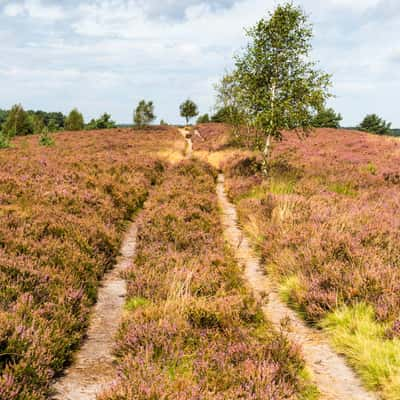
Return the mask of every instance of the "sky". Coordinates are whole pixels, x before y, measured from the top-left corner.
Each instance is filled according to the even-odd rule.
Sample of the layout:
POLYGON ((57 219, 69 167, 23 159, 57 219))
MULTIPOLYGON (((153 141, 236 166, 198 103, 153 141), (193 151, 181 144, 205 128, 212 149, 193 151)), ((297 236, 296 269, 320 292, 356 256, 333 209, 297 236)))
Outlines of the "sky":
MULTIPOLYGON (((170 123, 180 122, 179 104, 189 97, 198 104, 201 113, 212 112, 215 100, 214 84, 233 66, 233 56, 239 53, 246 43, 245 30, 267 15, 279 2, 274 0, 26 0, 0 0, 0 108, 8 108, 19 102, 27 109, 67 112, 76 106, 82 112, 87 120, 108 111, 118 123, 131 123, 134 106, 143 98, 154 101, 156 116, 170 123)), ((397 97, 400 92, 400 0, 299 0, 294 2, 303 8, 314 27, 313 58, 319 61, 319 68, 332 75, 334 97, 328 104, 343 115, 343 126, 356 126, 367 113, 376 113, 400 128, 400 109, 397 97)))

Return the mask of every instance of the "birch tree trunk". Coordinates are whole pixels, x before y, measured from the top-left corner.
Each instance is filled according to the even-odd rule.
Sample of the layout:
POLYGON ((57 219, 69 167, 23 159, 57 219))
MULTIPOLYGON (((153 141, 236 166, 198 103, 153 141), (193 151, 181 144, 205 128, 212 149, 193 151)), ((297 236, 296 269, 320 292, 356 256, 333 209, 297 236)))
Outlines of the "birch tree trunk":
POLYGON ((269 168, 271 153, 271 149, 272 139, 275 134, 276 127, 275 124, 275 109, 276 89, 276 85, 277 84, 273 83, 271 89, 271 126, 267 135, 263 155, 263 165, 262 165, 264 176, 268 177, 269 172, 269 168))

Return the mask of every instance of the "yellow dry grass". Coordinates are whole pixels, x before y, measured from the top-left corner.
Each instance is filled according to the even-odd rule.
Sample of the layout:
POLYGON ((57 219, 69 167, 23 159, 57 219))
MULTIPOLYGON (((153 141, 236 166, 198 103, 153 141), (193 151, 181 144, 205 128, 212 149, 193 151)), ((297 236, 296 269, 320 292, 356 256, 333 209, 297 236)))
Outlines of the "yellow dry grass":
POLYGON ((252 152, 244 150, 234 149, 228 149, 230 150, 225 150, 213 152, 203 150, 194 152, 194 156, 202 161, 210 163, 215 169, 221 170, 222 168, 223 162, 235 156, 240 156, 242 155, 251 156, 252 152))

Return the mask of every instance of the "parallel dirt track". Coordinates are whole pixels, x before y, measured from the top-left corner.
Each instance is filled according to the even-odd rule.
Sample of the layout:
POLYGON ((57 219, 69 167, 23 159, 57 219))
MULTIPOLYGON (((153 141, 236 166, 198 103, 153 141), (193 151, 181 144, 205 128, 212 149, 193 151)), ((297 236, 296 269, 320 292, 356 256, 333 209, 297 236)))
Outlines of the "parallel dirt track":
POLYGON ((116 377, 116 373, 112 351, 115 341, 114 341, 122 316, 126 293, 126 284, 120 275, 132 262, 135 253, 137 228, 133 222, 125 237, 121 249, 121 254, 116 265, 113 270, 106 274, 98 295, 98 301, 93 311, 87 337, 77 354, 74 362, 61 379, 54 384, 55 393, 53 400, 95 400, 97 395, 105 388, 111 384, 116 377))

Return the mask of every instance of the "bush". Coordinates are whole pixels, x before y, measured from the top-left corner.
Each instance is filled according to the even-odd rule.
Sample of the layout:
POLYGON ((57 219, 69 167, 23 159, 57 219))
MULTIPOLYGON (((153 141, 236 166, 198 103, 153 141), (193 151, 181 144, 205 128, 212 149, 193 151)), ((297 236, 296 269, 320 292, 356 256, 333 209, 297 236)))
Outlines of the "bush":
POLYGON ((318 128, 336 128, 336 129, 340 128, 340 123, 342 119, 342 117, 340 113, 336 114, 334 110, 331 108, 327 108, 329 109, 324 109, 319 112, 318 113, 313 119, 312 126, 318 128))
POLYGON ((71 131, 78 131, 83 130, 84 126, 84 120, 83 115, 77 110, 79 109, 74 108, 69 114, 65 122, 65 129, 71 131))
POLYGON ((0 133, 0 149, 3 149, 11 147, 10 141, 9 137, 5 134, 1 132, 0 133))
POLYGON ((54 140, 50 135, 47 129, 44 129, 39 138, 39 144, 42 146, 50 146, 54 145, 54 140))
POLYGON ((111 129, 116 127, 116 123, 112 120, 111 119, 111 115, 106 113, 105 113, 98 119, 93 119, 87 124, 86 129, 90 130, 111 129))
POLYGON ((366 116, 359 126, 358 129, 371 133, 382 134, 382 135, 390 133, 391 123, 388 123, 379 117, 375 114, 371 114, 366 116))

